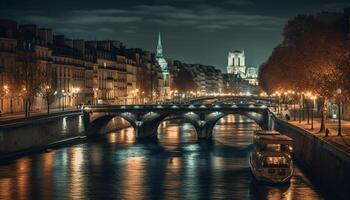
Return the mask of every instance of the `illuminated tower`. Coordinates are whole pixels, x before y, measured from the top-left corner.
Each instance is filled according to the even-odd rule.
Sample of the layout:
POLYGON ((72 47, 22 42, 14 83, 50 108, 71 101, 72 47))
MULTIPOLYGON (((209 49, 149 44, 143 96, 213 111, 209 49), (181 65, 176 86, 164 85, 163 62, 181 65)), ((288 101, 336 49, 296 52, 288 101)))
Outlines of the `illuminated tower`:
POLYGON ((164 57, 163 56, 163 52, 161 40, 161 36, 160 31, 158 37, 158 41, 157 50, 156 59, 158 63, 161 68, 162 72, 164 75, 168 75, 169 73, 168 64, 164 57))
POLYGON ((163 56, 163 51, 162 47, 161 36, 160 31, 158 37, 157 51, 156 55, 156 59, 163 75, 163 82, 160 87, 160 96, 162 100, 169 99, 170 97, 170 77, 169 73, 168 64, 164 57, 163 56))
POLYGON ((227 71, 229 73, 235 74, 238 74, 243 78, 247 77, 246 76, 245 56, 244 49, 243 51, 239 51, 235 50, 237 51, 229 52, 228 58, 228 62, 227 71))

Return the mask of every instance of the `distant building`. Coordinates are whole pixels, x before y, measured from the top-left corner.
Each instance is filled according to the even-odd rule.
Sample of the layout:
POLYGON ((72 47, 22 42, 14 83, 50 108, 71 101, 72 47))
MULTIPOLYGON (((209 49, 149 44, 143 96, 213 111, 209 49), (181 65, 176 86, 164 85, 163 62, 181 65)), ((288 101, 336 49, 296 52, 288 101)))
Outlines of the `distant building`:
POLYGON ((156 59, 160 67, 163 77, 161 78, 160 79, 159 86, 160 84, 160 98, 161 100, 170 98, 170 76, 167 62, 163 55, 163 51, 161 39, 161 35, 159 32, 158 39, 158 43, 157 48, 156 59))
POLYGON ((247 80, 250 84, 254 85, 258 85, 257 76, 258 72, 257 67, 249 66, 248 68, 246 65, 245 58, 245 54, 244 50, 240 51, 236 50, 232 52, 229 52, 228 56, 228 60, 227 73, 229 74, 233 74, 237 75, 241 78, 247 80))
POLYGON ((258 87, 255 85, 250 84, 248 80, 243 79, 237 74, 233 74, 225 73, 227 74, 223 74, 223 85, 222 89, 224 93, 246 94, 256 94, 258 91, 258 87))
POLYGON ((245 55, 244 51, 245 50, 241 51, 235 50, 237 51, 229 52, 228 56, 228 60, 227 73, 232 74, 240 74, 242 78, 245 78, 246 69, 245 62, 245 55))

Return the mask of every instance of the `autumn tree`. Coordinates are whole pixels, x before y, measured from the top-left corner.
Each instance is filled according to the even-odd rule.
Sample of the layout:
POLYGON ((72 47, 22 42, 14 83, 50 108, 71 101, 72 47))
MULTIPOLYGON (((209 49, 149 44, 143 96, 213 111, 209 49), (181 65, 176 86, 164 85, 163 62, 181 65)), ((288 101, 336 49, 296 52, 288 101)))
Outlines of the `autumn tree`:
POLYGON ((327 108, 327 101, 334 96, 336 89, 342 87, 342 83, 339 78, 342 72, 339 70, 338 63, 344 59, 345 39, 345 35, 342 31, 338 23, 327 23, 319 20, 312 16, 297 16, 286 25, 283 32, 284 40, 279 46, 275 48, 272 54, 266 63, 261 69, 259 73, 259 81, 263 89, 270 93, 277 90, 284 89, 290 89, 300 91, 310 91, 319 96, 322 100, 322 117, 320 131, 325 131, 325 120, 327 108))

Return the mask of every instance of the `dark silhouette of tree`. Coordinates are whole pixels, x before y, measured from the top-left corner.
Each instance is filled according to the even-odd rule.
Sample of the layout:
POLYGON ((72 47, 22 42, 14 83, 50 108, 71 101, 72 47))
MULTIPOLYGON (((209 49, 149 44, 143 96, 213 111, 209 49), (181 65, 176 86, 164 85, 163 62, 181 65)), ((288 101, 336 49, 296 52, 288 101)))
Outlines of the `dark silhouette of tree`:
POLYGON ((41 87, 43 82, 43 77, 45 66, 39 66, 36 58, 35 51, 30 49, 24 50, 18 50, 17 57, 16 66, 10 69, 10 75, 12 76, 11 81, 12 79, 11 87, 16 91, 17 95, 22 97, 24 105, 25 116, 26 118, 30 117, 31 109, 35 98, 39 93, 41 91, 41 87))
POLYGON ((196 91, 196 85, 194 81, 194 77, 193 76, 189 71, 182 67, 181 66, 175 74, 173 80, 173 90, 178 90, 179 93, 190 91, 196 91))
POLYGON ((54 101, 55 95, 57 95, 57 77, 56 68, 55 68, 51 65, 47 65, 45 70, 41 70, 41 78, 42 76, 41 88, 40 93, 45 100, 47 104, 47 114, 51 113, 50 112, 50 106, 53 101, 54 101))

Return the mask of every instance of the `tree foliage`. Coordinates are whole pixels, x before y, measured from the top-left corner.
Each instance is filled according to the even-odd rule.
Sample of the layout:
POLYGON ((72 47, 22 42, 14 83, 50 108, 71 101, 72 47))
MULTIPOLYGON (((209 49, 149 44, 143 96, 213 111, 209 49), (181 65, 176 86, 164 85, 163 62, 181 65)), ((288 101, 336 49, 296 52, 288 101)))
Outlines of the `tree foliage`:
POLYGON ((178 90, 181 94, 182 92, 195 91, 196 89, 196 84, 195 84, 193 75, 187 70, 183 67, 180 67, 176 73, 174 74, 173 81, 173 88, 174 90, 178 90))
POLYGON ((320 20, 316 17, 312 16, 300 15, 288 22, 284 29, 283 36, 283 42, 275 48, 268 60, 261 68, 259 72, 259 82, 263 90, 269 93, 279 90, 284 90, 309 91, 318 96, 323 100, 323 120, 326 110, 326 103, 328 99, 335 97, 337 88, 345 90, 349 83, 349 76, 345 75, 348 71, 349 62, 345 62, 348 58, 348 51, 346 35, 339 21, 328 22, 320 20))
POLYGON ((42 80, 40 87, 41 87, 40 93, 45 100, 47 105, 47 111, 48 115, 50 111, 50 106, 53 101, 54 101, 55 95, 57 95, 57 76, 56 69, 50 64, 46 66, 45 70, 41 70, 41 74, 42 80))

